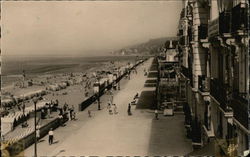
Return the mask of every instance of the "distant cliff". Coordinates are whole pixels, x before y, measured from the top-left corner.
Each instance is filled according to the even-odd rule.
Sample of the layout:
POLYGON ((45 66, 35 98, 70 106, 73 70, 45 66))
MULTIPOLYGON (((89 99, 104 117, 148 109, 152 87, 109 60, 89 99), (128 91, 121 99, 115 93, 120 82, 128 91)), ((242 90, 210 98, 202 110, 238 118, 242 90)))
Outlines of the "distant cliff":
POLYGON ((153 55, 157 53, 159 48, 164 46, 165 42, 168 40, 175 40, 178 38, 176 37, 164 37, 162 38, 150 39, 150 40, 144 43, 134 45, 126 47, 116 51, 112 52, 114 56, 115 55, 153 55))

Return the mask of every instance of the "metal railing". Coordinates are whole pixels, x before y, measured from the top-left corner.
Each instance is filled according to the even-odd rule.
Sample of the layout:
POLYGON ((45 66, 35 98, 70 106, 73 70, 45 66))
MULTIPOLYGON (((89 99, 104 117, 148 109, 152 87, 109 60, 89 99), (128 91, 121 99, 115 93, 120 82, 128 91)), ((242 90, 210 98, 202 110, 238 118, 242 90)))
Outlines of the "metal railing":
POLYGON ((210 79, 210 93, 220 104, 221 108, 225 111, 226 111, 228 102, 227 95, 227 90, 225 85, 224 85, 216 79, 210 79))
POLYGON ((248 113, 248 102, 247 98, 245 98, 237 92, 235 92, 234 91, 232 100, 230 106, 231 107, 232 107, 234 114, 234 118, 238 120, 245 128, 249 128, 248 122, 249 124, 248 113))
POLYGON ((198 75, 198 89, 202 92, 209 92, 210 90, 210 78, 208 78, 204 75, 200 75, 199 77, 198 75))
POLYGON ((206 39, 208 35, 208 25, 206 24, 201 24, 198 28, 199 39, 206 39))
POLYGON ((240 30, 244 30, 248 29, 248 19, 249 17, 247 15, 247 11, 248 7, 247 4, 243 3, 239 3, 238 5, 233 8, 232 9, 232 32, 234 32, 234 33, 240 30))

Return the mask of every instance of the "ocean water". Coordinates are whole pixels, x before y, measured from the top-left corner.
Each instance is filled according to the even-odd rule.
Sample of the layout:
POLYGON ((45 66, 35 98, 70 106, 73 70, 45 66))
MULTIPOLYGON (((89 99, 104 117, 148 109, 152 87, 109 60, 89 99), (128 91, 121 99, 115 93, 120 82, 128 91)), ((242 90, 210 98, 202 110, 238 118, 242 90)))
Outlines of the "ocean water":
POLYGON ((50 57, 44 56, 25 56, 27 57, 22 56, 22 57, 15 56, 10 57, 4 56, 2 58, 2 87, 12 83, 18 80, 18 76, 22 75, 24 69, 26 74, 30 76, 34 75, 51 74, 58 73, 79 72, 83 72, 91 68, 97 67, 97 68, 108 62, 115 61, 125 61, 133 63, 138 59, 141 59, 141 57, 135 56, 107 56, 85 57, 78 57, 56 56, 48 56, 50 57))

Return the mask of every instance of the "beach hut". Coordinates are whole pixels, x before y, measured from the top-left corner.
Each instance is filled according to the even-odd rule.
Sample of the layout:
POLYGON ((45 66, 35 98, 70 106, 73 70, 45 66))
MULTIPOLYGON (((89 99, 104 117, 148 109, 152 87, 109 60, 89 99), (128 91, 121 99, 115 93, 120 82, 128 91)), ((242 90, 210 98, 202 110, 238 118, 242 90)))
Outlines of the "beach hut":
POLYGON ((14 118, 8 117, 2 117, 1 120, 1 134, 4 135, 13 130, 13 124, 14 118))
POLYGON ((69 85, 73 85, 75 83, 71 80, 69 80, 67 81, 69 85))
POLYGON ((67 85, 67 84, 63 82, 63 83, 58 84, 59 89, 65 89, 67 85))
POLYGON ((57 91, 58 89, 59 88, 55 85, 50 85, 49 84, 48 89, 52 91, 57 91))
POLYGON ((15 103, 13 99, 9 98, 8 99, 4 99, 1 101, 1 105, 5 108, 9 108, 13 106, 15 103))

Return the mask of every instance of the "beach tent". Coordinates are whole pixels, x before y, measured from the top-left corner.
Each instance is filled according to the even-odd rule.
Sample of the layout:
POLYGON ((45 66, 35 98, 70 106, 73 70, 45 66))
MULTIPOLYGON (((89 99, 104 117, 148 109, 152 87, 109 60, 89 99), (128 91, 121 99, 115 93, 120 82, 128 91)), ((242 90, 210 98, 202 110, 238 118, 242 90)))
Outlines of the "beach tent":
POLYGON ((108 74, 108 82, 110 85, 113 81, 113 74, 108 74))
POLYGON ((1 118, 1 134, 4 135, 13 130, 13 124, 14 118, 8 117, 5 117, 1 118))
POLYGON ((1 105, 4 107, 10 107, 16 104, 15 100, 10 98, 6 99, 1 100, 1 105))
POLYGON ((63 83, 58 84, 59 88, 61 89, 65 89, 67 86, 67 84, 63 82, 63 83))
POLYGON ((69 85, 73 85, 74 84, 72 80, 69 80, 67 81, 69 85))
POLYGON ((49 85, 48 88, 49 90, 54 91, 58 91, 59 90, 59 86, 57 85, 49 85))

